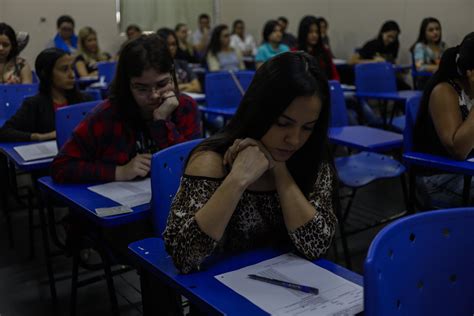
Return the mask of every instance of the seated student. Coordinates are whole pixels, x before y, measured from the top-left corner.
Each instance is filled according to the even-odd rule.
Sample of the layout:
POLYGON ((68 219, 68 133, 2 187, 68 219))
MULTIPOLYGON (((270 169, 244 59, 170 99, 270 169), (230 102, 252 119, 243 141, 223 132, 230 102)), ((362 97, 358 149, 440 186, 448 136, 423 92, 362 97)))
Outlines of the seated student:
POLYGON ((230 46, 236 50, 240 51, 243 56, 255 56, 257 52, 256 42, 251 34, 245 32, 245 25, 243 21, 239 19, 234 21, 233 25, 232 34, 230 40, 230 46))
MULTIPOLYGON (((423 94, 417 119, 414 130, 414 147, 416 151, 450 157, 455 159, 464 160, 471 154, 474 148, 474 113, 472 109, 474 105, 474 32, 467 35, 459 46, 447 49, 441 58, 438 70, 429 80, 423 94)), ((423 179, 430 195, 434 200, 446 202, 453 206, 460 205, 463 186, 463 176, 461 175, 428 173, 423 179)), ((474 187, 471 183, 471 194, 474 187)))
POLYGON ((239 251, 260 246, 279 245, 292 245, 307 258, 314 259, 324 254, 330 246, 335 232, 337 220, 334 214, 337 201, 337 179, 332 159, 329 152, 327 136, 330 108, 328 83, 312 56, 301 52, 287 52, 268 61, 259 68, 235 115, 227 126, 220 132, 203 141, 191 154, 182 177, 180 187, 173 201, 166 229, 163 235, 167 251, 172 257, 177 268, 185 274, 198 268, 207 256, 224 251, 239 251))
POLYGON ((129 41, 138 38, 142 35, 142 31, 140 27, 137 25, 135 24, 131 24, 127 26, 126 31, 127 41, 129 41))
POLYGON ((190 68, 187 61, 183 60, 177 59, 177 44, 178 40, 175 32, 168 28, 162 28, 157 31, 157 35, 161 37, 167 44, 171 54, 171 56, 174 60, 174 65, 179 91, 186 92, 190 92, 201 93, 201 86, 198 79, 196 75, 190 68))
POLYGON ((281 29, 282 37, 281 43, 288 46, 291 50, 292 49, 296 48, 297 44, 297 40, 295 36, 293 34, 286 32, 289 23, 287 18, 282 16, 280 16, 277 20, 278 24, 279 24, 281 29))
POLYGON ((316 17, 312 16, 304 16, 300 22, 298 30, 298 48, 316 58, 322 71, 323 71, 328 79, 333 80, 340 80, 340 78, 329 51, 325 48, 321 40, 321 34, 318 25, 318 21, 316 17))
POLYGON ((411 48, 413 55, 416 68, 420 71, 436 72, 442 55, 446 48, 446 44, 442 40, 441 23, 435 18, 430 17, 423 19, 417 41, 411 48))
POLYGON ((196 29, 192 35, 192 41, 193 49, 197 56, 198 60, 202 60, 205 56, 210 39, 211 33, 210 18, 208 14, 203 13, 199 15, 198 20, 198 29, 196 29))
POLYGON ((79 77, 94 77, 98 76, 97 62, 108 61, 111 59, 110 54, 101 51, 98 44, 97 33, 93 28, 89 27, 83 27, 79 32, 79 49, 78 54, 75 60, 75 67, 79 77))
POLYGON ((125 181, 147 176, 150 170, 151 154, 159 150, 181 142, 197 138, 201 135, 199 116, 196 104, 192 99, 179 93, 175 83, 173 60, 165 42, 158 35, 142 36, 130 42, 124 47, 117 66, 116 76, 112 84, 110 98, 95 108, 75 129, 72 136, 64 145, 52 163, 52 178, 57 182, 125 181))
POLYGON ((213 31, 208 49, 207 56, 207 64, 209 71, 220 71, 225 70, 236 71, 245 69, 245 66, 240 51, 234 50, 230 45, 230 36, 228 28, 226 25, 218 25, 213 31))
POLYGON ((177 43, 178 43, 176 56, 175 58, 180 60, 184 60, 189 63, 198 63, 194 55, 194 51, 192 45, 188 41, 188 29, 186 24, 182 23, 178 23, 175 27, 175 33, 178 40, 177 43))
POLYGON ((8 120, 0 130, 0 141, 22 142, 25 141, 42 141, 51 140, 56 138, 55 124, 55 110, 63 106, 83 102, 89 100, 86 96, 81 94, 75 87, 73 67, 74 58, 64 51, 56 48, 49 48, 41 52, 36 59, 35 64, 35 68, 40 81, 38 94, 25 100, 17 112, 8 120))
POLYGON ((324 17, 320 17, 316 19, 318 20, 317 21, 321 37, 321 41, 323 45, 329 52, 330 52, 332 59, 334 55, 333 54, 330 45, 330 40, 328 34, 328 29, 329 25, 327 21, 324 17))
POLYGON ((263 42, 259 47, 255 59, 257 68, 261 66, 265 62, 278 54, 289 51, 289 47, 286 45, 281 43, 282 37, 281 27, 278 22, 274 20, 270 20, 265 23, 262 36, 263 42))
POLYGON ((26 84, 32 83, 32 71, 25 59, 19 56, 19 49, 16 35, 12 27, 5 23, 0 23, 0 84, 17 84, 21 83, 26 84))
POLYGON ((48 48, 55 47, 63 50, 67 52, 72 54, 76 53, 78 41, 77 37, 74 33, 74 29, 75 23, 73 19, 68 15, 61 15, 57 20, 57 33, 55 37, 45 46, 48 48))

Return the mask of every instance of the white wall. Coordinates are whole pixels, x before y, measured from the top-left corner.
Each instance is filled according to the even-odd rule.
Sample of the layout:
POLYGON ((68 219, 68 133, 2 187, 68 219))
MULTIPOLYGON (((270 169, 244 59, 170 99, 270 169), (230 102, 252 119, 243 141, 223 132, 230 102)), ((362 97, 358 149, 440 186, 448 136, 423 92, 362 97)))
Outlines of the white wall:
POLYGON ((416 39, 421 21, 425 16, 434 16, 440 20, 443 30, 443 39, 450 45, 457 45, 468 32, 474 31, 474 0, 469 0, 222 0, 222 21, 230 25, 234 19, 241 18, 246 22, 248 30, 260 40, 263 27, 266 20, 282 15, 287 17, 290 22, 289 31, 296 35, 299 22, 304 15, 324 16, 329 22, 329 32, 332 48, 336 56, 340 58, 348 58, 355 47, 359 47, 366 41, 376 36, 383 22, 389 19, 394 19, 400 24, 401 32, 400 62, 405 63, 409 62, 408 48, 416 39))
MULTIPOLYGON (((259 40, 262 28, 266 20, 282 15, 286 16, 290 21, 289 30, 295 35, 300 18, 307 14, 326 17, 330 24, 329 32, 334 53, 340 58, 347 58, 354 49, 375 36, 383 22, 388 19, 394 19, 399 23, 402 30, 401 39, 400 62, 409 62, 407 50, 416 38, 422 18, 426 16, 434 16, 440 18, 443 29, 443 39, 450 45, 458 44, 464 35, 474 30, 474 0, 275 0, 220 0, 221 21, 231 25, 234 19, 241 18, 246 22, 248 30, 259 40)), ((22 30, 30 32, 30 43, 22 54, 33 66, 36 55, 44 48, 47 41, 56 34, 56 18, 62 14, 71 14, 76 22, 76 32, 83 26, 93 26, 98 33, 101 49, 115 54, 122 42, 115 20, 115 0, 0 0, 0 20, 11 24, 16 31, 22 30), (46 17, 45 23, 40 21, 40 17, 46 17)), ((195 23, 190 23, 191 28, 196 27, 195 23)))

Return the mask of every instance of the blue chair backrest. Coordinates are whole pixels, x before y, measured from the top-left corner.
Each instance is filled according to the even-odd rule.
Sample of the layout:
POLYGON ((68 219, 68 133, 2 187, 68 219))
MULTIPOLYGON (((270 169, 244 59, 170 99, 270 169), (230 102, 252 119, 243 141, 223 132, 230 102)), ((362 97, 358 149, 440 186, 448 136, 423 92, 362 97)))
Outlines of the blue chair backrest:
POLYGON ((472 315, 474 308, 474 234, 472 230, 474 226, 474 208, 460 208, 426 212, 401 219, 384 228, 374 239, 369 249, 364 268, 364 285, 365 315, 369 316, 382 315, 386 316, 397 315, 472 315))
POLYGON ((331 108, 330 127, 342 127, 347 126, 349 122, 345 100, 343 91, 339 82, 332 79, 329 83, 331 104, 331 108))
POLYGON ((152 205, 153 223, 156 234, 161 237, 162 234, 166 227, 167 220, 172 201, 178 189, 184 169, 184 165, 191 150, 197 146, 203 139, 197 139, 187 142, 178 144, 162 150, 154 154, 152 160, 151 176, 152 196, 152 205))
POLYGON ((98 89, 88 88, 83 91, 81 91, 92 98, 92 100, 102 100, 102 95, 100 90, 98 89))
POLYGON ((405 127, 403 134, 403 148, 405 152, 412 151, 413 147, 413 132, 416 121, 420 106, 420 102, 423 95, 415 96, 410 98, 406 101, 405 112, 406 113, 405 120, 406 120, 405 127))
MULTIPOLYGON (((211 107, 227 107, 234 108, 238 107, 242 98, 242 94, 241 93, 229 72, 213 72, 211 73, 207 73, 205 79, 205 84, 206 106, 211 107)), ((254 71, 240 71, 234 73, 237 79, 245 92, 251 82, 255 73, 254 71)))
POLYGON ((71 135, 74 129, 82 120, 100 101, 91 101, 89 102, 79 103, 60 108, 56 112, 55 116, 56 136, 56 141, 59 150, 61 148, 71 135))
POLYGON ((15 114, 20 107, 24 100, 25 96, 29 96, 37 94, 39 85, 37 84, 0 84, 0 118, 8 119, 15 114))
POLYGON ((397 92, 396 77, 394 69, 392 64, 385 62, 379 63, 373 63, 359 64, 355 66, 355 83, 357 92, 397 92))
POLYGON ((118 64, 114 61, 110 61, 108 62, 99 62, 97 63, 98 73, 99 78, 104 77, 104 81, 109 84, 111 83, 115 74, 116 64, 118 64))

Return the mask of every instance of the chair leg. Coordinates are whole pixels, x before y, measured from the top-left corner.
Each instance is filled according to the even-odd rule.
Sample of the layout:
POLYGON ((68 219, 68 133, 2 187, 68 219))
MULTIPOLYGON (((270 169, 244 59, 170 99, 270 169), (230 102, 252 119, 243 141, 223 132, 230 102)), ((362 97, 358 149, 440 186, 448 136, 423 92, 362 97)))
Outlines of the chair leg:
POLYGON ((469 206, 470 204, 470 196, 471 178, 473 177, 465 175, 464 177, 463 196, 463 205, 465 206, 469 206))
POLYGON ((46 263, 47 271, 50 287, 51 297, 53 306, 56 306, 57 302, 57 298, 55 285, 55 281, 53 269, 51 259, 51 255, 49 245, 46 217, 45 214, 45 209, 41 201, 39 209, 40 221, 40 225, 42 234, 44 254, 45 259, 46 263))
POLYGON ((27 194, 28 203, 28 207, 29 237, 29 248, 30 246, 29 252, 29 256, 32 260, 35 256, 34 234, 34 228, 35 230, 34 223, 34 217, 33 196, 33 192, 29 189, 27 194))
POLYGON ((110 303, 111 303, 112 315, 119 315, 119 312, 117 299, 112 275, 111 270, 111 265, 110 260, 106 252, 104 247, 100 247, 99 251, 104 267, 104 272, 106 280, 109 293, 110 303))
POLYGON ((411 212, 410 208, 411 208, 409 197, 406 180, 406 176, 405 173, 400 176, 400 178, 401 184, 403 197, 404 199, 405 206, 409 214, 411 212))
POLYGON ((408 209, 410 214, 414 214, 415 213, 416 203, 416 176, 414 172, 410 170, 409 170, 408 174, 409 178, 409 205, 408 209))
POLYGON ((349 198, 349 200, 345 210, 344 214, 341 214, 339 208, 337 208, 336 213, 337 218, 338 216, 339 222, 339 229, 341 237, 341 241, 343 249, 345 261, 346 261, 346 266, 348 269, 352 269, 352 265, 350 255, 347 238, 344 225, 348 217, 349 212, 357 190, 352 188, 352 192, 349 198))
POLYGON ((79 259, 80 249, 74 249, 73 258, 72 276, 71 283, 70 305, 70 314, 71 316, 75 316, 77 311, 76 306, 77 299, 78 277, 79 263, 79 259))

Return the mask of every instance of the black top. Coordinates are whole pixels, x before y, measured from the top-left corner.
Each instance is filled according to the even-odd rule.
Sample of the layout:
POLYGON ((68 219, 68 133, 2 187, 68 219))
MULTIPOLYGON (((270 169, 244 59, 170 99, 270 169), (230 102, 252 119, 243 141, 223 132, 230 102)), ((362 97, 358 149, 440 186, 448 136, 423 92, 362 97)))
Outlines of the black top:
POLYGON ((281 43, 286 45, 290 47, 290 48, 294 48, 297 47, 297 40, 295 36, 289 33, 284 33, 282 37, 282 39, 281 43))
POLYGON ((179 45, 178 45, 176 54, 175 59, 187 61, 189 63, 196 63, 198 62, 197 58, 187 50, 184 50, 179 47, 179 45))
POLYGON ((196 75, 190 68, 187 61, 183 60, 175 59, 174 61, 177 80, 179 84, 186 83, 188 83, 197 78, 196 75))
MULTIPOLYGON (((5 123, 0 129, 0 141, 5 142, 18 142, 31 141, 31 133, 48 133, 55 130, 55 112, 53 102, 50 97, 39 94, 26 99, 16 113, 9 119, 5 123)), ((84 97, 84 101, 86 101, 90 98, 84 97)))
POLYGON ((376 55, 380 55, 382 57, 388 62, 394 63, 398 55, 399 45, 398 40, 388 46, 385 46, 381 38, 377 38, 370 41, 364 44, 364 45, 358 52, 362 59, 373 59, 376 55))
MULTIPOLYGON (((415 152, 421 152, 435 155, 452 157, 441 142, 438 135, 429 111, 429 102, 422 102, 413 132, 413 144, 415 152)), ((466 105, 460 103, 460 108, 463 121, 467 118, 469 111, 466 105)), ((462 88, 452 80, 449 80, 448 83, 451 84, 461 98, 462 92, 462 88)))

